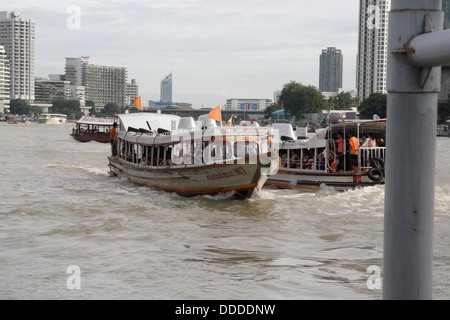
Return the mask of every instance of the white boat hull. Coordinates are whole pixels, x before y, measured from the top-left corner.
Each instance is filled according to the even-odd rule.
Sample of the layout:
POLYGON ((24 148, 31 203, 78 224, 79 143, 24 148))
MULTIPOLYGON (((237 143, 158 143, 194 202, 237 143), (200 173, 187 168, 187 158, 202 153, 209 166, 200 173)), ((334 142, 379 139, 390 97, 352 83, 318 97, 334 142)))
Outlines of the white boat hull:
POLYGON ((280 169, 277 174, 269 177, 266 183, 267 186, 271 186, 283 189, 299 189, 309 191, 318 191, 323 186, 327 186, 335 188, 337 190, 347 190, 361 187, 372 186, 380 184, 384 184, 384 181, 379 181, 377 182, 373 181, 368 177, 367 172, 327 172, 319 171, 303 172, 293 169, 280 169))
POLYGON ((38 122, 40 124, 65 124, 66 122, 66 120, 62 119, 59 120, 55 119, 39 119, 38 122))

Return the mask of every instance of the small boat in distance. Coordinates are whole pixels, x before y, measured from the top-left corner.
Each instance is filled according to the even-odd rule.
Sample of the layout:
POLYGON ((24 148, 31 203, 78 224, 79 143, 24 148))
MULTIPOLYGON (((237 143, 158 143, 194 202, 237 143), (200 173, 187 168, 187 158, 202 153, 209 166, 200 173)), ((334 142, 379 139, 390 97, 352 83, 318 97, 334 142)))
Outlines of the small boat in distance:
POLYGON ((14 115, 6 115, 6 117, 5 118, 7 123, 10 124, 18 124, 18 123, 14 115))
POLYGON ((298 189, 306 191, 318 191, 322 185, 329 186, 341 191, 354 188, 384 184, 384 176, 386 125, 386 120, 360 120, 332 125, 326 128, 318 129, 313 133, 308 133, 305 127, 295 131, 290 124, 273 124, 274 128, 279 129, 279 154, 282 160, 278 172, 269 178, 266 185, 286 189, 298 189), (349 152, 349 139, 352 134, 359 142, 357 149, 357 155, 351 156, 349 152), (370 145, 363 144, 363 139, 373 139, 370 145), (342 137, 341 148, 337 142, 338 137, 342 137))
POLYGON ((67 115, 61 114, 52 114, 46 113, 48 114, 41 114, 38 119, 38 123, 41 124, 63 124, 67 123, 67 115))
POLYGON ((94 141, 102 143, 110 143, 110 137, 109 133, 114 123, 118 119, 110 118, 101 118, 86 116, 84 116, 76 122, 76 125, 73 129, 71 135, 77 140, 81 142, 87 142, 94 141))
POLYGON ((271 148, 272 133, 269 128, 242 126, 217 127, 215 120, 202 115, 196 123, 193 118, 182 118, 172 115, 145 113, 132 114, 120 115, 120 128, 117 135, 117 142, 109 159, 110 173, 115 176, 124 177, 134 182, 184 196, 209 195, 228 193, 233 197, 242 199, 249 198, 258 190, 262 188, 268 177, 278 169, 279 157, 271 148))

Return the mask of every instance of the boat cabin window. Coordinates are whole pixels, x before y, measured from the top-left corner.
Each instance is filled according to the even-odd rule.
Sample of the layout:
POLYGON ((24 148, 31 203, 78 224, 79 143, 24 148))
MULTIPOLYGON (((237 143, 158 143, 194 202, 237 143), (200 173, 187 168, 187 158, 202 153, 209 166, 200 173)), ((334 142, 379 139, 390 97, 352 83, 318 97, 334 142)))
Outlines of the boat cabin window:
POLYGON ((235 142, 234 147, 234 156, 237 158, 243 158, 251 156, 255 156, 259 154, 259 146, 258 142, 245 140, 246 141, 239 141, 235 142))
POLYGON ((281 166, 287 168, 305 170, 318 170, 322 171, 327 170, 328 167, 331 167, 330 159, 327 155, 326 148, 319 148, 309 149, 303 148, 305 149, 284 149, 280 150, 281 166))
POLYGON ((129 162, 134 164, 152 167, 165 167, 173 165, 185 165, 211 163, 245 158, 247 157, 258 156, 261 148, 258 141, 249 141, 249 139, 239 141, 223 139, 217 139, 217 141, 184 141, 173 144, 156 146, 133 143, 122 139, 118 139, 117 149, 121 158, 129 162))

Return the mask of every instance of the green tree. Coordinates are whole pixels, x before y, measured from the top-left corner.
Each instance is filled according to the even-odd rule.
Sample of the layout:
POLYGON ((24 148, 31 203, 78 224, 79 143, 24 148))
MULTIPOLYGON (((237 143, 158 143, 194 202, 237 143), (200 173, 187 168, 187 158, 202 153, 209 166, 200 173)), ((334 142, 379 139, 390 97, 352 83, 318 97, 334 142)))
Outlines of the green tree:
POLYGON ((264 117, 265 119, 269 119, 270 118, 272 113, 275 111, 283 109, 283 107, 277 103, 272 103, 265 109, 264 113, 265 113, 264 117))
POLYGON ((104 107, 101 113, 104 117, 105 116, 111 117, 116 115, 122 113, 122 109, 115 103, 107 103, 104 107))
POLYGON ((358 107, 358 98, 354 98, 352 97, 350 92, 341 92, 335 97, 330 97, 329 102, 330 108, 338 110, 348 110, 354 107, 358 107))
POLYGON ((67 115, 70 118, 74 118, 77 113, 77 112, 81 112, 80 103, 79 101, 75 100, 67 100, 63 98, 57 98, 52 101, 52 112, 54 113, 63 114, 67 115))
POLYGON ((95 102, 91 100, 86 100, 85 104, 87 107, 91 107, 90 111, 89 109, 89 114, 92 116, 96 116, 97 114, 97 112, 95 108, 95 102))
POLYGON ((137 113, 141 112, 141 110, 135 106, 133 106, 129 108, 129 113, 137 113))
POLYGON ((319 112, 325 108, 327 104, 321 93, 315 87, 310 85, 308 86, 303 85, 294 81, 292 81, 284 85, 282 92, 279 98, 279 102, 287 112, 294 116, 298 119, 301 119, 304 114, 313 113, 319 112))
POLYGON ((380 93, 372 93, 368 98, 364 100, 358 108, 359 114, 360 119, 373 119, 373 115, 377 115, 381 118, 386 118, 387 102, 387 95, 380 93))
POLYGON ((26 101, 21 99, 15 99, 10 101, 10 113, 15 114, 26 115, 32 113, 32 108, 30 104, 26 101))

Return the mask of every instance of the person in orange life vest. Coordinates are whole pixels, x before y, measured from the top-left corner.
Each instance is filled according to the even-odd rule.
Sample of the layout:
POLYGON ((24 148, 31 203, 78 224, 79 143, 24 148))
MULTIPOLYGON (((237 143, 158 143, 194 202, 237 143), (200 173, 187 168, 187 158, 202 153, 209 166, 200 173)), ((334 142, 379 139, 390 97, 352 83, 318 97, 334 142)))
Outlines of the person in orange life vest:
POLYGON ((353 168, 353 171, 356 172, 357 170, 358 154, 359 142, 357 138, 356 138, 354 134, 350 133, 349 148, 350 160, 350 164, 353 168))
POLYGON ((111 141, 112 155, 115 156, 117 155, 116 140, 117 133, 116 126, 117 128, 117 123, 115 122, 114 121, 113 126, 109 132, 111 141))

